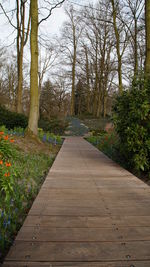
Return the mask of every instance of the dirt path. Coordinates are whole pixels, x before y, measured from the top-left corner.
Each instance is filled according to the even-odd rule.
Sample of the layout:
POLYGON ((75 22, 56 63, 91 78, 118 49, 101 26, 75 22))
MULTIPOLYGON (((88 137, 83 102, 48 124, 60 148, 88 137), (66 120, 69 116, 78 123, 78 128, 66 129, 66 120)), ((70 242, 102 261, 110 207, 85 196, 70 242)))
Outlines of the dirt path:
POLYGON ((80 267, 150 267, 150 188, 144 183, 109 159, 81 137, 68 137, 65 141, 32 207, 27 218, 7 256, 3 266, 8 267, 29 267, 33 266, 40 267, 66 266, 80 267))

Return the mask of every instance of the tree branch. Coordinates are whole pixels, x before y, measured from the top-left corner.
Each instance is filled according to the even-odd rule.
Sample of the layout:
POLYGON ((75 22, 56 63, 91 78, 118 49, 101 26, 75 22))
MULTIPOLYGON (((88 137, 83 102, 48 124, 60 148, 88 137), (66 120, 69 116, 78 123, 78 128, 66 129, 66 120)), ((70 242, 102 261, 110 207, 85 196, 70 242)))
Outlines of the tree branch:
POLYGON ((0 6, 4 14, 8 20, 12 27, 14 27, 16 30, 17 28, 11 21, 8 15, 7 14, 7 13, 3 7, 1 3, 0 2, 0 6))
POLYGON ((48 19, 51 15, 53 10, 56 8, 57 8, 62 5, 65 1, 66 0, 63 0, 59 2, 60 3, 54 4, 56 5, 52 7, 49 11, 49 14, 44 18, 40 20, 42 21, 39 21, 38 25, 39 25, 44 21, 48 19))

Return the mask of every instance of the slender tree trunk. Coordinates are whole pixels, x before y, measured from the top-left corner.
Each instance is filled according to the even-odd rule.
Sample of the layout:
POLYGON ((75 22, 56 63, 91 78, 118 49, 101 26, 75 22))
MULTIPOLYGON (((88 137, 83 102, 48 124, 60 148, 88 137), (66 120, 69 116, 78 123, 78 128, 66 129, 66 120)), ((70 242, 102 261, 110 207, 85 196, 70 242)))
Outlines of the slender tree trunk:
POLYGON ((17 108, 17 113, 21 113, 23 112, 22 101, 22 92, 23 76, 23 68, 22 70, 23 62, 23 46, 21 46, 21 49, 19 53, 18 68, 18 80, 17 95, 17 105, 16 110, 17 108))
POLYGON ((87 48, 85 45, 85 49, 86 63, 86 74, 87 88, 87 110, 89 114, 90 112, 90 84, 89 69, 89 64, 88 53, 87 48))
POLYGON ((94 116, 97 116, 97 112, 98 98, 98 39, 96 36, 96 49, 95 53, 96 51, 95 60, 95 83, 94 96, 93 111, 94 116))
POLYGON ((75 31, 75 27, 73 24, 73 39, 74 49, 73 47, 74 51, 73 57, 72 70, 72 86, 71 101, 71 115, 74 116, 75 114, 75 80, 76 64, 76 38, 75 31))
POLYGON ((37 136, 38 132, 38 127, 39 107, 39 101, 38 82, 38 1, 36 0, 32 0, 30 3, 31 21, 31 25, 30 42, 31 60, 30 79, 30 109, 28 125, 27 131, 27 135, 33 136, 37 136))
POLYGON ((97 112, 96 117, 99 118, 100 117, 101 109, 101 81, 99 84, 99 92, 98 99, 97 112))
POLYGON ((134 75, 135 79, 138 73, 138 49, 137 34, 137 29, 138 31, 137 27, 137 23, 136 14, 134 18, 135 23, 135 27, 134 40, 134 75))
POLYGON ((145 69, 146 77, 147 75, 150 79, 150 0, 145 0, 145 18, 146 34, 146 54, 145 69))
POLYGON ((119 88, 119 93, 121 94, 123 90, 122 77, 122 57, 120 51, 120 38, 118 29, 116 19, 117 15, 116 14, 116 9, 114 0, 111 0, 113 12, 113 25, 115 34, 116 42, 117 57, 118 59, 118 72, 119 88))
POLYGON ((19 0, 17 0, 17 30, 17 64, 18 78, 17 93, 17 97, 16 110, 18 113, 22 113, 23 111, 22 102, 22 98, 23 74, 23 52, 24 48, 25 30, 25 4, 23 3, 20 4, 21 6, 21 7, 19 6, 19 0), (19 17, 19 16, 19 12, 21 16, 21 23, 19 17))

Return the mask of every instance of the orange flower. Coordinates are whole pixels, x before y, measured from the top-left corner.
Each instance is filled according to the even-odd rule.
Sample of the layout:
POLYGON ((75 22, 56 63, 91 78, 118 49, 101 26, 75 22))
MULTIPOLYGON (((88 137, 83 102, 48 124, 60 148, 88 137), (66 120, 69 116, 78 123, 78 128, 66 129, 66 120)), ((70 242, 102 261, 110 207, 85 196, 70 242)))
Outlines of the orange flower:
POLYGON ((12 143, 16 140, 13 139, 11 139, 10 142, 12 143))
POLYGON ((5 173, 4 176, 6 177, 10 176, 10 175, 9 171, 8 173, 5 173))
POLYGON ((7 166, 5 167, 10 167, 11 165, 12 164, 7 162, 5 165, 7 166))
POLYGON ((3 163, 2 159, 1 161, 0 159, 0 165, 4 164, 3 163))
POLYGON ((0 135, 3 135, 5 133, 2 131, 1 130, 0 135))
POLYGON ((4 135, 4 140, 8 140, 8 135, 6 135, 5 137, 4 135))

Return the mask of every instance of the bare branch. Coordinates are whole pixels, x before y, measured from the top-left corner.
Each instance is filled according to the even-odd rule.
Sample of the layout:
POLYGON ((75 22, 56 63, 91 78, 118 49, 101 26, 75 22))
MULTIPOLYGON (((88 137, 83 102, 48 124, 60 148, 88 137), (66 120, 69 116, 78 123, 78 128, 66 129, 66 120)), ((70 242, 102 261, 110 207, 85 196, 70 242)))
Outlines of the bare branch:
POLYGON ((51 15, 53 10, 56 8, 60 7, 65 1, 66 0, 63 0, 61 1, 54 6, 49 10, 49 14, 44 18, 40 20, 42 21, 39 21, 38 25, 39 25, 44 21, 48 19, 51 15))
POLYGON ((17 28, 11 21, 8 15, 7 14, 7 13, 3 7, 1 3, 0 2, 0 6, 4 14, 8 20, 12 27, 14 27, 16 30, 17 28))

